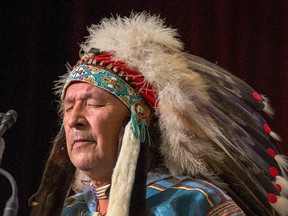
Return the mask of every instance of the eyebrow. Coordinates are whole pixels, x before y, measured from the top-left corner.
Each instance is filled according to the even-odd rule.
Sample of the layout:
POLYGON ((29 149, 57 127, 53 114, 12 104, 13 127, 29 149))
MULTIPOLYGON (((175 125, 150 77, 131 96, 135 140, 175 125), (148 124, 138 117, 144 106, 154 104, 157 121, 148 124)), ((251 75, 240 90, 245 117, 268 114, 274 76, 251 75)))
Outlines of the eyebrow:
MULTIPOLYGON (((93 98, 104 100, 105 98, 102 94, 98 94, 89 92, 86 93, 80 98, 85 100, 93 98)), ((71 96, 73 98, 66 97, 65 97, 63 101, 65 105, 66 104, 70 104, 73 103, 75 99, 74 98, 75 97, 71 96)))

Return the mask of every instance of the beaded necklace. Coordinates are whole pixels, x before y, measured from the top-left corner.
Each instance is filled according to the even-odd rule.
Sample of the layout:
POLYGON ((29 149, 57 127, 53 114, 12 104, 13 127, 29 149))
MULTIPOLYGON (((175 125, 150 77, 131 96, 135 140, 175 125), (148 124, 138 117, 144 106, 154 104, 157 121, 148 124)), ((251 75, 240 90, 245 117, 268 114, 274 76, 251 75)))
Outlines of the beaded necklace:
POLYGON ((91 190, 95 198, 96 202, 96 207, 95 211, 97 211, 92 215, 95 216, 105 216, 107 212, 106 212, 103 214, 100 213, 100 208, 99 201, 104 199, 108 199, 108 193, 106 192, 109 192, 110 186, 112 184, 110 184, 100 187, 96 188, 96 187, 92 185, 91 190))

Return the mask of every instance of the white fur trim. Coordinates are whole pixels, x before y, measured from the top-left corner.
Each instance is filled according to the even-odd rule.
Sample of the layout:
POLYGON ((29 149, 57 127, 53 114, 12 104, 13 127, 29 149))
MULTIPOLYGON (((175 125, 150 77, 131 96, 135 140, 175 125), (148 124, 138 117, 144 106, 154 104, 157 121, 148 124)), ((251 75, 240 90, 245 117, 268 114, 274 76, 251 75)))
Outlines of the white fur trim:
POLYGON ((115 167, 113 172, 112 179, 112 183, 109 198, 109 203, 107 212, 107 216, 125 216, 129 215, 129 207, 131 195, 132 190, 135 177, 135 172, 137 164, 138 157, 140 150, 140 141, 134 135, 132 131, 131 120, 127 125, 126 124, 122 145, 121 150, 115 167))
POLYGON ((277 202, 273 204, 271 204, 276 211, 277 211, 280 216, 287 216, 288 214, 288 200, 286 198, 279 196, 277 196, 277 202))
POLYGON ((275 183, 280 185, 282 190, 281 191, 280 193, 282 197, 283 196, 288 197, 288 181, 284 178, 281 176, 276 176, 276 179, 275 183))

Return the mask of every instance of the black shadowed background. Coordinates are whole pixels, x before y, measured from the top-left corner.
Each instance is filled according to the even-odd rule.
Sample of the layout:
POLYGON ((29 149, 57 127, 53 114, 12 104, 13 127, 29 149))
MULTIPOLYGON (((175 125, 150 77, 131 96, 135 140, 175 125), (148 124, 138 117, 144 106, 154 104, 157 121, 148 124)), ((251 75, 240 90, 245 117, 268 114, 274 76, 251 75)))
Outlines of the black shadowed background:
MULTIPOLYGON (((53 81, 66 72, 65 63, 69 62, 73 65, 78 59, 79 44, 88 33, 86 27, 98 22, 104 17, 109 17, 116 14, 128 16, 132 10, 138 12, 145 10, 157 14, 166 19, 167 25, 178 29, 187 52, 202 57, 227 69, 244 80, 259 92, 269 97, 270 101, 276 112, 273 120, 267 119, 270 127, 282 137, 282 142, 276 144, 286 155, 288 151, 288 116, 286 112, 288 108, 288 94, 287 90, 288 82, 288 0, 239 0, 233 1, 225 0, 205 0, 201 1, 193 0, 121 0, 68 0, 32 1, 24 0, 16 1, 0 0, 0 46, 1 52, 0 63, 0 112, 7 112, 10 108, 18 111, 18 119, 15 125, 4 134, 6 146, 1 167, 11 173, 17 182, 20 205, 18 215, 28 215, 28 198, 36 192, 51 145, 51 141, 60 127, 57 117, 57 107, 56 98, 52 93, 53 81)), ((0 216, 11 193, 10 185, 4 177, 0 176, 0 216)))

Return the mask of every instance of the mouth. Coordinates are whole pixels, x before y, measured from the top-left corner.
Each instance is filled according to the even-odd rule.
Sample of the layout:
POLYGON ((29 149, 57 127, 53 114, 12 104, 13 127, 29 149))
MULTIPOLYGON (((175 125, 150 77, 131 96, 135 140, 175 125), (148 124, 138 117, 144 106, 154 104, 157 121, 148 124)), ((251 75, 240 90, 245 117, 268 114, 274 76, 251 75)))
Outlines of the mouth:
POLYGON ((96 141, 91 139, 75 139, 72 144, 72 148, 80 147, 83 146, 87 145, 96 144, 96 141))

